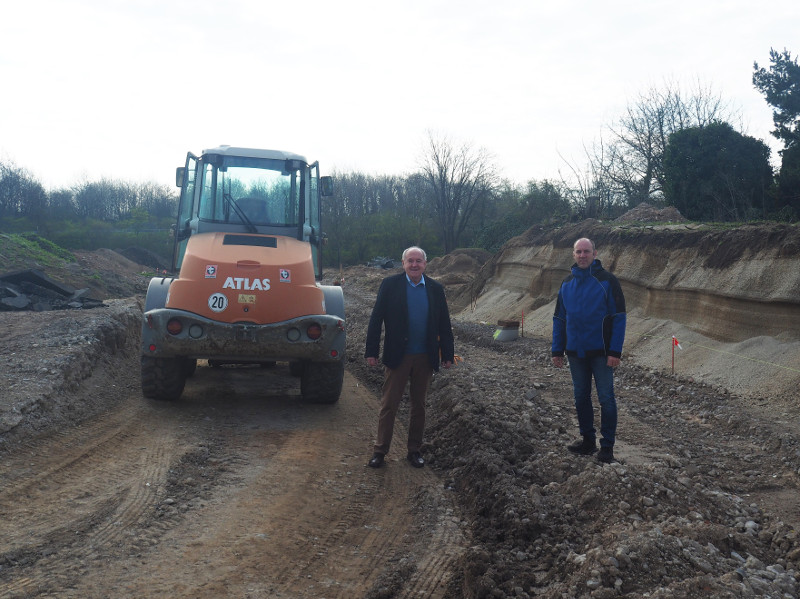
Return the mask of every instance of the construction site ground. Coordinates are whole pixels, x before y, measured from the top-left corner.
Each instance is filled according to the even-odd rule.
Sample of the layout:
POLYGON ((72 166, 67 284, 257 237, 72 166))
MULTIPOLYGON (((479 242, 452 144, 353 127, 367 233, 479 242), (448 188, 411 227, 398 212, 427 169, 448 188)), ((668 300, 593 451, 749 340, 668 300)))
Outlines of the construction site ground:
POLYGON ((298 383, 285 366, 212 368, 202 362, 177 403, 144 400, 140 393, 138 333, 146 279, 140 265, 109 251, 80 254, 80 266, 63 277, 77 288, 87 272, 115 281, 103 307, 76 311, 1 313, 3 378, 0 411, 0 598, 45 597, 285 598, 496 597, 797 597, 800 579, 799 406, 785 398, 756 400, 624 361, 616 380, 620 417, 615 464, 607 465, 565 451, 577 433, 568 372, 550 366, 548 338, 528 335, 510 342, 493 341, 494 325, 454 318, 458 367, 436 374, 429 396, 424 469, 414 469, 404 460, 405 403, 385 468, 367 469, 376 427, 381 370, 368 368, 363 358, 364 333, 377 286, 388 271, 358 266, 343 271, 348 329, 347 370, 341 401, 329 407, 302 403, 298 383))

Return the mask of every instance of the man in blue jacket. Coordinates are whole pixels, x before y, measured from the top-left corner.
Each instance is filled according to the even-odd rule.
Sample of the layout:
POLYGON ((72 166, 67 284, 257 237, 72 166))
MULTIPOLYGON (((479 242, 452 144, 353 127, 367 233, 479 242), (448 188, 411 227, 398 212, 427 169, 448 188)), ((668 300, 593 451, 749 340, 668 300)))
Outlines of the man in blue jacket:
POLYGON ((591 400, 591 385, 593 376, 600 406, 601 424, 600 450, 596 459, 605 463, 612 463, 617 423, 617 409, 613 386, 614 369, 619 365, 625 336, 626 320, 625 300, 617 278, 603 269, 593 242, 585 237, 576 241, 573 247, 574 264, 570 275, 561 283, 554 315, 551 353, 554 366, 560 369, 564 364, 564 354, 568 355, 580 434, 583 438, 567 447, 571 452, 583 455, 590 455, 597 451, 593 406, 591 400))
POLYGON ((387 277, 381 283, 367 329, 365 357, 369 366, 377 367, 382 327, 384 330, 384 347, 382 361, 385 368, 377 435, 373 455, 368 464, 372 468, 380 468, 390 447, 396 414, 407 383, 409 384, 410 417, 407 447, 407 459, 413 467, 420 468, 425 466, 421 451, 425 422, 425 401, 432 373, 439 370, 439 364, 448 369, 454 361, 454 340, 443 285, 424 275, 427 262, 425 251, 417 247, 410 247, 403 252, 402 259, 404 273, 387 277))

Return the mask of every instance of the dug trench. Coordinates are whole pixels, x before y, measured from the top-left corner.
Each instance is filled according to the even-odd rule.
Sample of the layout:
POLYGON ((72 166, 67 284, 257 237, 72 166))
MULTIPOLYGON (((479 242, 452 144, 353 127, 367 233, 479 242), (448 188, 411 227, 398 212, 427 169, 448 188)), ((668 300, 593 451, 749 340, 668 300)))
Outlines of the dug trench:
MULTIPOLYGON (((550 365, 546 297, 569 266, 569 243, 578 230, 564 230, 557 237, 516 239, 493 257, 464 251, 431 263, 430 274, 445 282, 454 315, 458 366, 435 376, 429 398, 424 470, 412 469, 404 460, 402 414, 386 468, 376 471, 366 468, 376 423, 381 372, 363 361, 364 331, 380 278, 394 272, 358 266, 342 271, 348 327, 347 373, 342 400, 332 407, 300 403, 296 382, 280 364, 274 369, 199 367, 180 401, 168 404, 143 400, 139 391, 137 343, 142 301, 137 287, 128 299, 106 299, 104 308, 68 312, 0 314, 4 380, 0 416, 0 597, 768 597, 797 597, 800 565, 798 408, 791 389, 792 370, 773 370, 765 391, 765 375, 734 373, 711 358, 697 365, 704 345, 738 357, 747 349, 768 364, 780 348, 790 369, 797 352, 791 335, 732 339, 645 312, 640 289, 631 292, 631 338, 616 379, 620 417, 617 462, 608 466, 564 451, 577 434, 568 373, 550 365), (516 318, 525 310, 523 337, 503 343, 493 340, 496 319, 516 318), (654 338, 676 334, 685 348, 674 374, 654 338)), ((635 243, 612 247, 611 236, 634 235, 585 223, 621 279, 625 289, 646 288, 633 274, 635 243)), ((647 279, 678 279, 651 269, 647 279)), ((662 267, 678 258, 661 256, 662 267)), ((711 296, 700 284, 693 291, 711 296)))

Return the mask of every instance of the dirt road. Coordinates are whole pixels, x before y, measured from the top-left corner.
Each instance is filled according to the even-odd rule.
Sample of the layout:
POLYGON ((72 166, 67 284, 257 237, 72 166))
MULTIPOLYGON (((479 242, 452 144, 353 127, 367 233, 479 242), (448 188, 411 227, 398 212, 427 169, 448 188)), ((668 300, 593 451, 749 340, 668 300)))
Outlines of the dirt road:
MULTIPOLYGON (((431 468, 416 470, 396 457, 380 472, 365 468, 377 407, 376 398, 348 374, 341 402, 331 407, 301 403, 296 382, 285 369, 199 367, 179 403, 161 403, 142 400, 135 364, 107 375, 119 391, 117 408, 78 426, 19 445, 3 456, 0 472, 0 598, 33 597, 300 597, 441 597, 462 542, 448 495, 431 468)), ((95 376, 88 380, 95 386, 104 383, 95 376)))

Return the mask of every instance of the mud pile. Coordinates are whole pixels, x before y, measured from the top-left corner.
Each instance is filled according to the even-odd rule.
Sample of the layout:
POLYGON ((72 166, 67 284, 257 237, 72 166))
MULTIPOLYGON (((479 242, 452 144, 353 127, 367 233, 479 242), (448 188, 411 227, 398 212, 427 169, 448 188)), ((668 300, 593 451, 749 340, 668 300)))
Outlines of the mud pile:
POLYGON ((427 272, 447 287, 452 292, 462 285, 473 281, 483 265, 492 258, 491 254, 481 249, 458 249, 447 255, 432 259, 427 266, 427 272))

